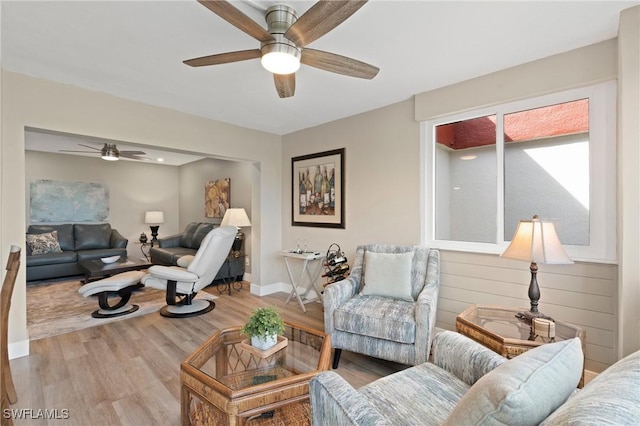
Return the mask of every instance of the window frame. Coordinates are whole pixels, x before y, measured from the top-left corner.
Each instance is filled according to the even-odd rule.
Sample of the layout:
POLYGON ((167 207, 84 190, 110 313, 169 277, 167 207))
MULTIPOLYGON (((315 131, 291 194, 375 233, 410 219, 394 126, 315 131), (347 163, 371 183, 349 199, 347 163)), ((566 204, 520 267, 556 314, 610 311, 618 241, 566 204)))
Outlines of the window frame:
POLYGON ((504 235, 504 115, 511 113, 587 98, 589 99, 589 171, 590 179, 589 198, 590 242, 589 246, 564 245, 567 252, 574 260, 604 263, 617 263, 616 210, 616 96, 617 84, 614 79, 602 83, 476 109, 444 116, 421 122, 421 221, 421 240, 428 246, 439 249, 494 254, 501 254, 509 244, 504 235), (439 125, 486 116, 496 114, 496 161, 497 175, 496 188, 497 192, 496 243, 487 243, 441 240, 435 238, 436 185, 435 154, 435 128, 439 125))

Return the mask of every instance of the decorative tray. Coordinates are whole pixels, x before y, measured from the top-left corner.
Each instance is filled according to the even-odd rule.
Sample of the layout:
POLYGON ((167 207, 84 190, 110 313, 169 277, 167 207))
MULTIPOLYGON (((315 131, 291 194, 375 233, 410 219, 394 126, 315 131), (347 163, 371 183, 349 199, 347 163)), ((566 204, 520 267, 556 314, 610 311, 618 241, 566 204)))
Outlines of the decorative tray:
POLYGON ((272 355, 280 350, 284 348, 288 345, 288 339, 283 336, 277 336, 277 343, 272 347, 266 350, 261 350, 252 346, 249 339, 243 340, 240 344, 243 349, 248 351, 261 358, 266 358, 272 355))

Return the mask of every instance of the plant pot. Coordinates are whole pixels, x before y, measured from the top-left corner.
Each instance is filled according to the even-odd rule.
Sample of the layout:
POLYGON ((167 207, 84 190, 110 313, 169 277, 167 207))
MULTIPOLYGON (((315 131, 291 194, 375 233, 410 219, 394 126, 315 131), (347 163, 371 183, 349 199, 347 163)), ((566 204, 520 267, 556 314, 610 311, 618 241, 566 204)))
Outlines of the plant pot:
POLYGON ((251 345, 256 348, 262 350, 266 350, 276 345, 277 343, 277 334, 269 335, 265 338, 258 336, 251 336, 251 345))

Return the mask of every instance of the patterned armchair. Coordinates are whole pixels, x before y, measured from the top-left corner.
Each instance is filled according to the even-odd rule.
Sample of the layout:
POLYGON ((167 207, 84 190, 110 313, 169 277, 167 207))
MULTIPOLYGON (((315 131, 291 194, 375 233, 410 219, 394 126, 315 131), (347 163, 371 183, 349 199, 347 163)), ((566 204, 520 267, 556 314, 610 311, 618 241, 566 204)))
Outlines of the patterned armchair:
POLYGON ((330 335, 334 353, 333 368, 337 369, 342 349, 409 365, 421 364, 428 360, 434 329, 439 286, 439 252, 426 247, 414 246, 371 245, 358 246, 352 271, 348 278, 326 287, 324 295, 324 308, 325 330, 330 335))

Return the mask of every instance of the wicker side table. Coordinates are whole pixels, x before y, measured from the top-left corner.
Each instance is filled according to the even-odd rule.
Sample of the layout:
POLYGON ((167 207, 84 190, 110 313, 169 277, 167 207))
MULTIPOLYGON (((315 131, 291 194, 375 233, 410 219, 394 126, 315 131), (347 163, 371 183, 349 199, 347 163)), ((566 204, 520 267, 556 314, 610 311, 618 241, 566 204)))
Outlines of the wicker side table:
MULTIPOLYGON (((522 308, 513 308, 484 305, 473 305, 456 317, 456 331, 478 342, 505 357, 510 359, 527 351, 550 342, 548 339, 540 337, 530 341, 531 326, 525 322, 518 319, 515 315, 523 310, 522 308)), ((585 333, 583 329, 572 324, 559 321, 555 321, 555 341, 567 340, 576 337, 581 338, 583 353, 585 352, 585 333)), ((584 366, 583 374, 579 385, 580 389, 584 383, 584 366)))

